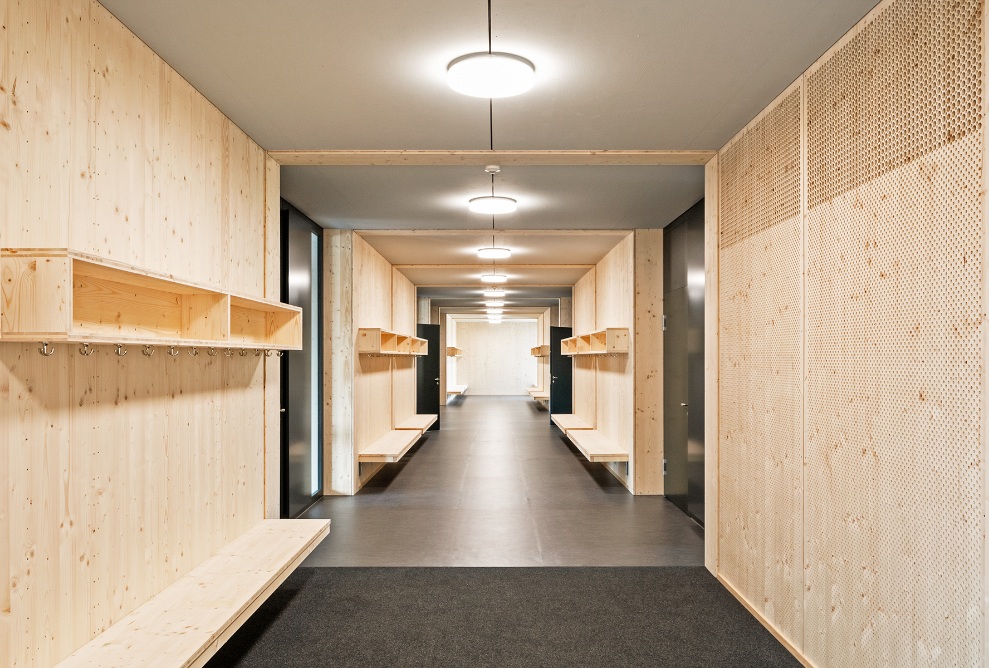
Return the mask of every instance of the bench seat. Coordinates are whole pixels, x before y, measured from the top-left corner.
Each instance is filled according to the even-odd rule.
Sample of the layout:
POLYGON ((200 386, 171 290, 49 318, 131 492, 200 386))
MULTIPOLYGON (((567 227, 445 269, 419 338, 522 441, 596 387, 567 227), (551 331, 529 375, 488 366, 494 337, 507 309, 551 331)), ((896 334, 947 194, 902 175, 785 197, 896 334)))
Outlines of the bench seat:
POLYGON ((391 463, 399 461, 421 437, 423 431, 416 429, 396 429, 388 432, 361 451, 358 455, 358 462, 380 462, 391 463))
POLYGON ((111 626, 57 665, 61 668, 129 668, 135 666, 203 666, 248 618, 329 533, 329 520, 264 520, 222 548, 158 594, 111 626))
POLYGON ((447 395, 463 395, 467 394, 468 385, 452 385, 447 388, 447 395))
POLYGON ((437 421, 438 416, 434 414, 417 414, 405 419, 395 426, 395 430, 417 430, 423 433, 437 421))
POLYGON ((595 427, 577 416, 570 414, 552 414, 552 421, 566 434, 573 430, 590 430, 595 427))
POLYGON ((629 458, 628 451, 612 439, 596 430, 573 429, 567 432, 567 437, 590 462, 627 462, 629 458))

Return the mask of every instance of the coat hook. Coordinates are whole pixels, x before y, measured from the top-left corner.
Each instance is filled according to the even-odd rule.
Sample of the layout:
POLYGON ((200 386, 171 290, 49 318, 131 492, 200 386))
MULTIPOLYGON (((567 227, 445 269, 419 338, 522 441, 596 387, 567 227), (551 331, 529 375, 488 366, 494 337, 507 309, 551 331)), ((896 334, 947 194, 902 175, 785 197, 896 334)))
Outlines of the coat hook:
POLYGON ((255 349, 255 356, 261 356, 263 353, 264 352, 260 349, 255 349))
POLYGON ((268 349, 269 350, 265 350, 264 353, 265 357, 270 357, 273 355, 275 351, 268 349))
POLYGON ((216 349, 212 347, 208 347, 207 349, 207 353, 210 357, 214 357, 218 354, 217 353, 216 349))
POLYGON ((224 355, 227 357, 233 357, 233 350, 229 348, 228 348, 224 350, 224 355))
POLYGON ((199 355, 198 351, 196 347, 192 347, 188 352, 190 356, 195 357, 199 355))
POLYGON ((84 342, 79 350, 79 354, 83 356, 91 356, 95 351, 90 348, 90 344, 84 342))
POLYGON ((152 346, 148 344, 143 347, 142 354, 148 357, 149 357, 153 356, 155 352, 152 346))
POLYGON ((239 352, 240 356, 247 356, 247 350, 242 348, 239 352))
POLYGON ((169 356, 174 357, 179 355, 179 352, 174 345, 173 346, 169 346, 169 348, 168 352, 169 356))
POLYGON ((125 356, 128 352, 123 346, 122 344, 116 344, 116 349, 115 351, 117 356, 125 356))
POLYGON ((281 357, 284 355, 284 351, 280 350, 278 350, 274 352, 277 357, 281 357))
POLYGON ((53 347, 49 349, 49 341, 42 341, 42 347, 38 349, 40 354, 44 356, 49 357, 53 355, 55 351, 53 347))

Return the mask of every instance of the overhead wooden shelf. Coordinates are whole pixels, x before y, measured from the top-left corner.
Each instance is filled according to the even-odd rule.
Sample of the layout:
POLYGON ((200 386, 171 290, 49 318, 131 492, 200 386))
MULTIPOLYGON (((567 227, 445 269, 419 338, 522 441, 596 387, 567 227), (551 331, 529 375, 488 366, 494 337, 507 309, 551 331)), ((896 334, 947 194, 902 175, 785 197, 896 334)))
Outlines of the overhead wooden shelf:
POLYGON ((629 328, 609 328, 592 333, 581 335, 561 340, 562 354, 567 356, 584 355, 608 355, 627 354, 629 350, 629 328))
POLYGON ((531 348, 531 355, 535 357, 546 357, 550 356, 550 345, 547 344, 531 348))
POLYGON ((456 347, 447 347, 447 353, 446 353, 448 357, 460 357, 464 355, 464 350, 456 347))
POLYGON ((3 341, 35 341, 190 346, 298 350, 302 349, 302 309, 286 304, 240 295, 177 279, 113 261, 62 249, 4 249, 0 254, 0 274, 2 278, 2 312, 0 316, 0 335, 3 341))
POLYGON ((414 336, 400 334, 377 328, 359 328, 357 339, 357 353, 362 354, 381 356, 425 356, 428 352, 428 341, 414 336))

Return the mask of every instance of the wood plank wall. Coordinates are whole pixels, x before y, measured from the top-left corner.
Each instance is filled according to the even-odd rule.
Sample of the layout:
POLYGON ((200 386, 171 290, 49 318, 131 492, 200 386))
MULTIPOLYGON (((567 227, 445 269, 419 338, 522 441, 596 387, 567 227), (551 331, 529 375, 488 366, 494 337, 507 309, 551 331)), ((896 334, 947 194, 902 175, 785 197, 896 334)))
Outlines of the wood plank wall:
MULTIPOLYGON (((626 473, 634 471, 635 463, 634 435, 635 351, 634 329, 635 311, 634 273, 635 241, 634 234, 628 234, 595 266, 595 292, 594 325, 589 332, 612 327, 629 328, 629 353, 625 355, 595 357, 596 410, 594 423, 597 430, 631 448, 629 463, 607 463, 606 467, 633 492, 635 480, 626 473)), ((585 334, 584 329, 576 334, 585 334)))
POLYGON ((457 345, 465 350, 464 357, 457 359, 458 383, 467 384, 471 395, 524 395, 535 380, 537 365, 536 358, 531 357, 531 349, 538 340, 538 324, 532 321, 505 320, 499 324, 493 324, 483 321, 458 321, 457 326, 457 345))
MULTIPOLYGON (((595 376, 596 361, 590 357, 573 357, 573 414, 591 425, 595 425, 597 409, 596 404, 597 400, 595 376)), ((595 279, 596 271, 593 267, 575 284, 573 294, 573 336, 595 331, 596 284, 595 279)))
POLYGON ((329 335, 329 345, 324 346, 324 414, 327 431, 324 435, 324 494, 355 494, 383 465, 359 465, 357 458, 360 451, 391 430, 396 423, 416 413, 415 361, 411 358, 376 357, 355 354, 357 329, 368 327, 415 335, 416 301, 414 285, 366 242, 357 232, 326 229, 324 236, 324 330, 329 335))
POLYGON ((885 0, 719 153, 720 280, 719 523, 717 566, 721 578, 808 666, 984 665, 987 659, 986 581, 986 295, 985 134, 985 6, 977 0, 950 3, 885 0))
MULTIPOLYGON (((0 666, 52 665, 264 517, 265 415, 265 358, 156 353, 148 358, 132 347, 124 358, 101 346, 91 357, 80 356, 74 346, 58 345, 52 358, 40 357, 36 345, 0 344, 0 583, 0 666)), ((278 265, 278 244, 266 248, 266 173, 264 152, 93 0, 0 1, 3 28, 0 61, 0 246, 71 248, 260 297, 266 292, 266 261, 278 265)))

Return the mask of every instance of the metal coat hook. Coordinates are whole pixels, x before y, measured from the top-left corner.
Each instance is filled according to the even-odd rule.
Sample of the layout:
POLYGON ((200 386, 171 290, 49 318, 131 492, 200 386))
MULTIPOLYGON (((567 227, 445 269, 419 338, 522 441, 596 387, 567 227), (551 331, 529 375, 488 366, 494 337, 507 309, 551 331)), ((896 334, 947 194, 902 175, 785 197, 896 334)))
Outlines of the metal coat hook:
POLYGON ((260 349, 255 349, 255 356, 261 356, 263 353, 264 352, 260 349))
POLYGON ((90 348, 90 344, 84 343, 79 349, 79 354, 83 356, 91 356, 95 351, 90 348))
POLYGON ((128 355, 128 351, 124 348, 122 344, 116 344, 116 351, 115 349, 116 355, 123 357, 122 356, 128 355))
POLYGON ((196 347, 192 347, 188 352, 190 356, 195 357, 199 355, 198 351, 196 347))
POLYGON ((44 356, 49 357, 53 355, 55 351, 54 347, 49 348, 49 341, 42 341, 42 347, 38 349, 40 354, 44 356))
POLYGON ((142 350, 142 354, 148 357, 149 357, 153 356, 155 352, 152 346, 150 345, 145 345, 142 350))
POLYGON ((216 348, 210 347, 208 348, 207 349, 207 354, 211 357, 215 357, 217 354, 216 348))
POLYGON ((265 357, 270 357, 273 355, 275 351, 268 349, 269 350, 265 350, 264 353, 265 357))
POLYGON ((247 356, 247 350, 242 348, 239 352, 240 356, 247 356))
POLYGON ((228 348, 224 350, 224 355, 227 357, 233 357, 233 350, 229 348, 228 348))
POLYGON ((281 357, 284 355, 284 351, 280 350, 278 350, 274 352, 277 357, 281 357))
POLYGON ((177 350, 175 346, 169 346, 168 354, 172 357, 175 357, 179 355, 179 351, 177 350))

